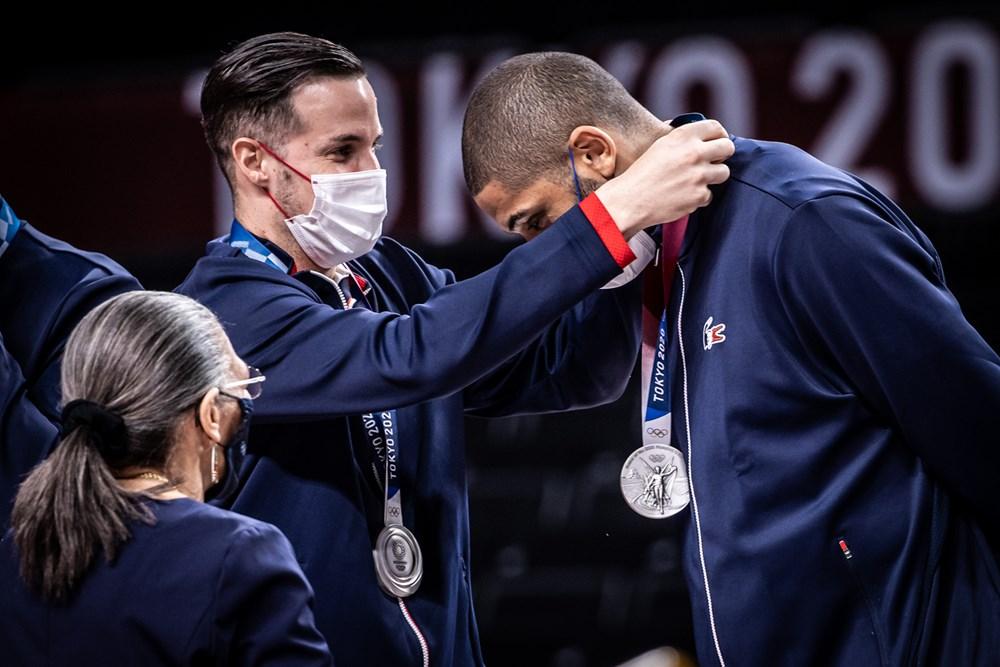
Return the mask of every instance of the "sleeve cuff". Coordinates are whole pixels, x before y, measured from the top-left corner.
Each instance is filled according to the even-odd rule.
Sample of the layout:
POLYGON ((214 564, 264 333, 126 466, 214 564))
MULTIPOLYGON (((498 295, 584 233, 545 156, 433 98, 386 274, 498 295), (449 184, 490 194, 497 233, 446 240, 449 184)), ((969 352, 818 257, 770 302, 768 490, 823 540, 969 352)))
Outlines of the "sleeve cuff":
POLYGON ((623 269, 637 258, 632 251, 623 235, 607 210, 595 193, 590 193, 580 204, 580 208, 597 233, 607 250, 619 267, 623 269))

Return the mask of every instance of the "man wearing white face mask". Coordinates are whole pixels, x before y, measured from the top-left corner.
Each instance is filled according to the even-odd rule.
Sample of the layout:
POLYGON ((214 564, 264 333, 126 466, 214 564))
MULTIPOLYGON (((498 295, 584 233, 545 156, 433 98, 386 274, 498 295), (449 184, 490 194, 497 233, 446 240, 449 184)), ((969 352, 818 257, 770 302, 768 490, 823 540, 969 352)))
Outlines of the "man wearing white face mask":
POLYGON ((386 170, 381 168, 355 172, 314 175, 310 178, 289 164, 261 141, 261 148, 298 176, 312 184, 314 196, 312 210, 307 214, 289 216, 280 203, 267 193, 284 217, 288 229, 301 249, 320 267, 336 267, 371 250, 381 235, 383 222, 387 212, 386 183, 386 170))
POLYGON ((639 158, 630 170, 562 215, 543 238, 511 252, 498 267, 462 283, 380 233, 386 210, 385 178, 374 152, 382 133, 374 95, 356 55, 328 41, 291 32, 248 39, 213 65, 201 94, 205 133, 233 189, 236 215, 230 235, 214 241, 178 290, 205 303, 221 318, 238 354, 254 359, 268 378, 269 390, 255 405, 251 441, 232 509, 274 523, 289 537, 316 592, 315 620, 340 665, 477 665, 483 662, 471 603, 467 504, 464 468, 463 416, 468 413, 488 416, 578 408, 610 401, 620 395, 638 349, 638 285, 599 291, 636 258, 626 241, 647 227, 680 217, 709 201, 708 185, 725 181, 732 143, 714 120, 679 129, 639 158))

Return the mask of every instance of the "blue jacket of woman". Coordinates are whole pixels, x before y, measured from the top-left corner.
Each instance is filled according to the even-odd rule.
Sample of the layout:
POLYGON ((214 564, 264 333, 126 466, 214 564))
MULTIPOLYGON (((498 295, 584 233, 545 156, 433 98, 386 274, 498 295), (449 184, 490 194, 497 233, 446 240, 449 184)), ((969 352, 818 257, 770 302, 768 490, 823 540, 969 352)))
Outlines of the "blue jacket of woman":
POLYGON ((149 500, 156 523, 133 522, 131 535, 112 564, 100 557, 65 603, 46 603, 21 580, 16 550, 10 530, 0 544, 0 597, 3 601, 0 626, 3 665, 14 667, 44 665, 261 665, 331 665, 326 642, 316 629, 312 609, 313 594, 285 537, 274 527, 191 499, 149 500))

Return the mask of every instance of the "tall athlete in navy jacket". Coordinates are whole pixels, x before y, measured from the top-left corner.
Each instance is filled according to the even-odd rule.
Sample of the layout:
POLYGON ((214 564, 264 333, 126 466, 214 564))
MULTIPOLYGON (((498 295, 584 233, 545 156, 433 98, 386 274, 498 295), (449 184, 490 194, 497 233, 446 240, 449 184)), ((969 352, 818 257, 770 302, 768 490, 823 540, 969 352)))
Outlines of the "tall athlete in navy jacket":
MULTIPOLYGON (((664 268, 675 273, 667 313, 674 439, 688 466, 690 507, 673 519, 685 522, 683 566, 691 593, 701 665, 995 665, 1000 659, 1000 569, 987 537, 1000 534, 1000 446, 1000 359, 965 319, 945 283, 938 255, 926 238, 896 205, 862 181, 785 144, 737 139, 730 180, 714 190, 713 204, 691 215, 678 259, 664 268)), ((595 187, 621 173, 665 128, 593 61, 573 54, 545 53, 515 57, 487 75, 471 97, 463 139, 467 177, 478 204, 502 223, 511 209, 536 213, 540 229, 574 202, 568 147, 581 181, 595 187), (523 161, 483 160, 483 143, 501 144, 509 157, 521 149, 538 151, 534 164, 552 168, 531 175, 523 161), (515 177, 522 185, 501 187, 515 177)))
MULTIPOLYGON (((233 189, 236 217, 230 235, 214 241, 178 290, 203 302, 219 315, 238 353, 252 359, 268 377, 268 390, 257 402, 242 484, 231 509, 275 524, 288 536, 315 590, 317 627, 326 635, 339 665, 470 665, 483 663, 471 601, 463 415, 498 415, 578 408, 611 400, 621 393, 638 348, 637 286, 596 293, 634 258, 624 237, 707 202, 708 184, 725 180, 732 145, 717 122, 703 123, 653 146, 628 175, 566 213, 544 240, 516 249, 495 269, 461 283, 391 239, 377 239, 385 210, 384 177, 374 153, 381 132, 374 96, 357 58, 343 47, 305 35, 281 33, 248 40, 220 59, 209 72, 201 98, 206 134, 233 189), (393 519, 414 534, 422 548, 423 578, 415 595, 382 593, 372 557, 377 538, 393 519), (386 504, 387 487, 401 488, 401 506, 386 504)), ((384 565, 415 572, 412 547, 392 541, 393 552, 384 565)))
POLYGON ((137 281, 121 266, 100 254, 82 251, 46 235, 17 216, 7 202, 0 198, 0 530, 7 525, 12 502, 21 479, 44 458, 56 440, 60 400, 59 382, 62 351, 71 330, 87 312, 117 294, 141 288, 137 281))

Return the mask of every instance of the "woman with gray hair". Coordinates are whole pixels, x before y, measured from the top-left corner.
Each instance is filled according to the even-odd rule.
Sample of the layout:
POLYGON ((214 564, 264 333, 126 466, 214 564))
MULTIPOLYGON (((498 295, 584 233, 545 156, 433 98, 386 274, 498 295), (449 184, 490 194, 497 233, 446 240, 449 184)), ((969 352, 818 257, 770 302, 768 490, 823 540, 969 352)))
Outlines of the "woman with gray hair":
POLYGON ((237 480, 231 463, 244 449, 253 398, 259 395, 263 377, 238 357, 213 313, 187 297, 163 292, 131 292, 109 300, 83 318, 68 340, 62 364, 63 427, 60 445, 23 482, 14 504, 10 530, 0 543, 0 640, 4 664, 147 665, 237 664, 331 664, 328 648, 313 622, 313 595, 286 538, 274 526, 201 503, 209 488, 237 480))

